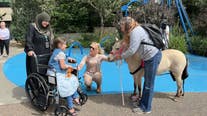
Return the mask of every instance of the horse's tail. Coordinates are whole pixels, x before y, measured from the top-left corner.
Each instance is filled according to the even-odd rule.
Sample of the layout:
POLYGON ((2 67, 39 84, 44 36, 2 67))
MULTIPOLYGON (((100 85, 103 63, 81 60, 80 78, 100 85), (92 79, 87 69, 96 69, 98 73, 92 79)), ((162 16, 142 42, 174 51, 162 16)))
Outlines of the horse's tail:
POLYGON ((187 68, 188 68, 188 59, 186 57, 186 65, 183 71, 182 76, 182 80, 184 80, 189 76, 187 68))
POLYGON ((187 68, 188 68, 188 59, 186 57, 186 65, 184 69, 182 74, 183 86, 183 92, 182 96, 184 96, 184 83, 185 79, 189 76, 187 68))

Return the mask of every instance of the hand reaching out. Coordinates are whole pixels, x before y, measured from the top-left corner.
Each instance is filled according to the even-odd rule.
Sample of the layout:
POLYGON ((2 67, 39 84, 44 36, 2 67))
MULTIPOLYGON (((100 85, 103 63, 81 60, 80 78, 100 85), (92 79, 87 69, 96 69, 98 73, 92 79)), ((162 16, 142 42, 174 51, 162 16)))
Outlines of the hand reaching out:
POLYGON ((34 51, 30 51, 26 54, 28 54, 28 56, 33 56, 35 54, 34 51))

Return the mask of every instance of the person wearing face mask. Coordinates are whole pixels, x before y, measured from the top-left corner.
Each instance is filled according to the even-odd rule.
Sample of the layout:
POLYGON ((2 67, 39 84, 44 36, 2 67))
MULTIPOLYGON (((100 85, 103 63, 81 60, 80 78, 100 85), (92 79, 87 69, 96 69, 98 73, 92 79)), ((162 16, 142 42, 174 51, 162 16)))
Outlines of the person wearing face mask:
MULTIPOLYGON (((36 18, 35 22, 30 24, 26 34, 25 48, 24 50, 26 54, 26 68, 27 76, 32 73, 35 72, 37 72, 35 64, 34 55, 34 54, 38 55, 47 54, 51 54, 52 44, 51 44, 54 37, 50 27, 50 17, 48 13, 44 12, 42 12, 36 16, 36 18)), ((45 64, 47 63, 42 63, 45 64)))
POLYGON ((104 55, 104 51, 101 48, 99 43, 93 42, 92 42, 90 46, 90 51, 89 55, 85 56, 82 60, 78 66, 78 70, 81 70, 86 63, 86 72, 84 74, 84 78, 85 84, 87 88, 87 90, 91 90, 91 87, 92 81, 95 81, 97 85, 97 87, 96 92, 99 93, 101 92, 102 73, 101 72, 101 62, 104 61, 108 61, 108 57, 104 55))

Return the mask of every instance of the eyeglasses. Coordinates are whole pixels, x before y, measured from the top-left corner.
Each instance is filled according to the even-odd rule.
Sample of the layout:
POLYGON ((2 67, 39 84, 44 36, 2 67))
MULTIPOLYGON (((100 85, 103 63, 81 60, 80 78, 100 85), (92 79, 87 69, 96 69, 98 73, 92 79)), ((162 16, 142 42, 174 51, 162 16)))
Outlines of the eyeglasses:
POLYGON ((90 45, 90 49, 95 50, 95 48, 91 46, 90 45))

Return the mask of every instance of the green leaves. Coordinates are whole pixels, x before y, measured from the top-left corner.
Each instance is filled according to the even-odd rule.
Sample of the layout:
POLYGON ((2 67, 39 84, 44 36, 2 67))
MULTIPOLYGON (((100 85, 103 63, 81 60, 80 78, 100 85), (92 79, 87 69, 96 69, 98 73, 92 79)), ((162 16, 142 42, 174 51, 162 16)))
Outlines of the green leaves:
POLYGON ((169 41, 170 39, 169 44, 169 48, 174 49, 180 50, 181 51, 185 53, 187 53, 187 45, 186 41, 185 36, 183 33, 183 32, 179 26, 178 25, 178 24, 174 26, 173 27, 170 33, 170 36, 169 41))
POLYGON ((86 5, 82 3, 78 2, 75 0, 70 1, 66 0, 59 0, 56 2, 56 6, 58 7, 55 7, 53 15, 54 19, 52 23, 53 23, 54 27, 56 32, 61 33, 82 32, 86 32, 88 30, 88 26, 87 26, 89 18, 88 9, 86 5))
POLYGON ((191 38, 192 48, 194 53, 198 55, 205 56, 207 56, 207 38, 202 36, 195 36, 191 38))
POLYGON ((185 40, 185 36, 184 35, 180 35, 176 36, 177 35, 171 35, 170 38, 169 48, 174 49, 176 49, 182 51, 183 53, 187 53, 187 45, 185 40))
POLYGON ((28 0, 30 1, 24 0, 17 0, 12 4, 13 14, 13 20, 11 28, 12 33, 14 37, 17 41, 24 41, 24 39, 26 32, 28 28, 29 23, 33 22, 35 20, 35 16, 39 13, 41 12, 41 8, 39 7, 41 3, 37 0, 28 0))

